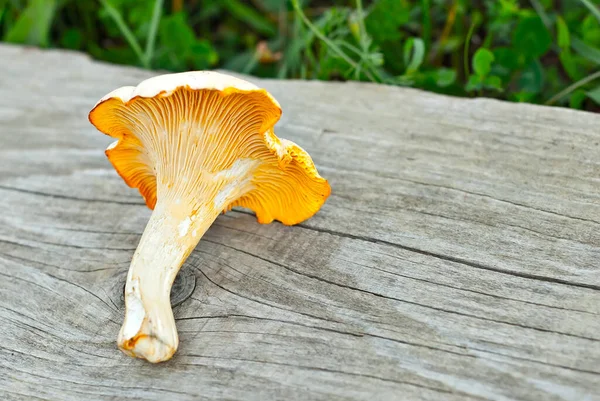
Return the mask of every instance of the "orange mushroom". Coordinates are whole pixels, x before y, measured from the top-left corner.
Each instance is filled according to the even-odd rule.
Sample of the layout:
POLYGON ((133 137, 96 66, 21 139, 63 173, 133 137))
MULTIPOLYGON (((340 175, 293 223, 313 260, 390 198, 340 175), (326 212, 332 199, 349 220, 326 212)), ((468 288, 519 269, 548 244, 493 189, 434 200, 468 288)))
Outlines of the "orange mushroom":
POLYGON ((260 224, 277 220, 287 225, 293 225, 311 217, 319 210, 330 193, 330 185, 318 173, 310 156, 295 143, 276 137, 273 128, 282 113, 279 104, 267 91, 241 79, 218 73, 201 71, 158 76, 142 82, 136 87, 122 87, 103 97, 89 114, 90 121, 99 131, 118 139, 106 149, 106 155, 116 170, 129 186, 138 188, 147 205, 153 212, 132 259, 125 287, 125 320, 118 337, 118 345, 127 354, 156 362, 168 360, 178 348, 178 337, 170 304, 170 289, 179 269, 219 214, 236 206, 253 209, 260 224))

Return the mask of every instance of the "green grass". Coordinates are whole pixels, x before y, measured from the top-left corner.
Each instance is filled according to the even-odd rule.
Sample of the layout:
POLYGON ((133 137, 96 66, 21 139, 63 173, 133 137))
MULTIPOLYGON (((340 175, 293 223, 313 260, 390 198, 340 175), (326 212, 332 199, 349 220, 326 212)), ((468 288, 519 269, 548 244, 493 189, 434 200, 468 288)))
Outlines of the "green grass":
POLYGON ((68 48, 86 52, 100 60, 149 68, 176 71, 222 68, 264 77, 333 80, 358 80, 413 87, 458 96, 488 96, 513 101, 556 105, 595 111, 600 110, 600 8, 596 0, 531 0, 527 1, 507 0, 346 0, 342 1, 296 0, 0 0, 0 37, 3 41, 46 47, 68 48))

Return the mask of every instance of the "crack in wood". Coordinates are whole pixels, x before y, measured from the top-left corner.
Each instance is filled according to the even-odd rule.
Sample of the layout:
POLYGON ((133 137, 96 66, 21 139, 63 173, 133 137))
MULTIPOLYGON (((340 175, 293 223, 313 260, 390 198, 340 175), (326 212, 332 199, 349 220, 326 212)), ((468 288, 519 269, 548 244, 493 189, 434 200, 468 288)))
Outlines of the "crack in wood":
POLYGON ((309 225, 306 223, 301 223, 297 226, 311 230, 329 234, 343 238, 359 240, 378 244, 385 245, 431 257, 480 269, 491 271, 502 274, 510 275, 521 278, 541 281, 595 290, 600 290, 600 286, 593 284, 572 282, 567 280, 527 273, 507 270, 484 265, 480 263, 467 260, 420 249, 384 240, 355 235, 333 230, 309 225))

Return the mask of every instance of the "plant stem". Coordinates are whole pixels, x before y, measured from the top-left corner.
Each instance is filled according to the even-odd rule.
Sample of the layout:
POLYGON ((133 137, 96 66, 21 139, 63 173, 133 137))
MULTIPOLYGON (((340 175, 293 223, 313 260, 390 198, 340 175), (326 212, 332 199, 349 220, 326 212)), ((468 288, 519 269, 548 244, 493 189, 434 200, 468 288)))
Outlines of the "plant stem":
POLYGON ((447 16, 446 22, 442 31, 440 38, 438 42, 437 51, 429 56, 431 60, 434 65, 438 65, 443 55, 443 47, 446 43, 454 25, 458 8, 458 0, 454 0, 451 6, 447 16))
MULTIPOLYGON (((361 55, 361 60, 364 60, 366 54, 367 55, 369 50, 370 42, 366 28, 364 22, 364 10, 362 0, 356 0, 356 6, 357 10, 359 27, 360 35, 360 42, 362 49, 361 55)), ((374 82, 383 82, 384 80, 380 73, 374 65, 367 61, 365 70, 365 74, 372 74, 375 78, 374 82), (373 70, 370 72, 367 70, 369 69, 373 70)))
POLYGON ((363 46, 363 51, 369 50, 364 48, 364 44, 366 43, 366 28, 364 24, 364 18, 362 0, 356 0, 356 5, 358 17, 358 20, 360 36, 361 45, 363 46))
POLYGON ((431 36, 432 28, 431 24, 430 5, 430 0, 422 0, 423 22, 423 38, 425 45, 426 53, 430 51, 431 45, 431 36))
POLYGON ((574 83, 563 90, 544 103, 547 105, 551 105, 565 96, 569 94, 580 87, 596 79, 600 78, 600 71, 598 71, 574 83))
POLYGON ((183 0, 173 0, 172 5, 172 9, 173 13, 176 13, 182 10, 183 8, 183 0))
POLYGON ((468 78, 470 74, 469 63, 469 54, 470 42, 475 28, 476 22, 472 21, 471 25, 467 34, 465 41, 463 59, 464 67, 465 79, 469 79, 468 78))
MULTIPOLYGON (((306 16, 301 9, 299 5, 298 0, 291 0, 293 7, 297 14, 312 32, 322 41, 335 53, 347 63, 356 69, 359 69, 360 67, 356 62, 346 55, 336 44, 331 41, 315 26, 311 22, 306 16)), ((378 82, 371 72, 365 69, 364 73, 370 80, 374 82, 378 82)))
POLYGON ((1 24, 7 7, 6 4, 2 3, 0 3, 0 24, 1 24))

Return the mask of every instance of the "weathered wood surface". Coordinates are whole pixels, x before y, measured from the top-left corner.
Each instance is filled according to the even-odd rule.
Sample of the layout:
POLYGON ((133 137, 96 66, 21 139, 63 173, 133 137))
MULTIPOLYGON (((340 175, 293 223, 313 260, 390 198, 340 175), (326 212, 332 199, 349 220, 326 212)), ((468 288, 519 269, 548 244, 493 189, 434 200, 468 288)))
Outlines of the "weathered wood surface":
POLYGON ((320 213, 300 226, 259 225, 249 213, 236 211, 220 217, 183 267, 197 278, 194 294, 174 310, 180 335, 180 349, 172 360, 158 366, 124 356, 114 342, 124 313, 121 295, 123 276, 150 213, 135 190, 127 188, 102 153, 110 141, 87 122, 87 112, 100 97, 117 86, 137 83, 154 73, 93 62, 79 54, 1 46, 0 51, 0 399, 5 400, 214 399, 281 400, 600 400, 600 116, 587 113, 486 100, 453 99, 413 90, 365 84, 256 80, 275 95, 285 111, 276 133, 306 147, 334 192, 320 213))

